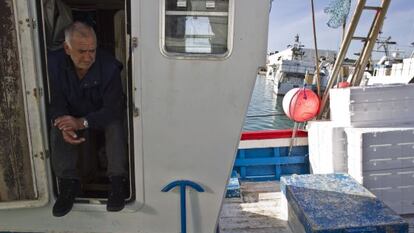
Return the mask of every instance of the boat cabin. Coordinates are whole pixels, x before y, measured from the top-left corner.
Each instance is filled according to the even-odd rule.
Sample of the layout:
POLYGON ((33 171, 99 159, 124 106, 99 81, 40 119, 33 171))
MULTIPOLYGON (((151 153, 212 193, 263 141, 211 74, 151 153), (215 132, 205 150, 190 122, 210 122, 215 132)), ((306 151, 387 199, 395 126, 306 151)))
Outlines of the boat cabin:
POLYGON ((191 232, 215 232, 225 189, 233 165, 243 123, 259 66, 264 65, 267 43, 267 30, 270 0, 84 0, 47 0, 19 1, 7 0, 1 3, 0 12, 1 27, 0 102, 0 231, 21 232, 150 232, 165 233, 180 232, 182 225, 180 215, 182 208, 180 188, 173 188, 168 192, 161 191, 167 186, 185 181, 197 184, 204 192, 188 188, 186 201, 187 227, 191 232), (56 178, 51 168, 49 131, 51 126, 48 105, 50 101, 50 84, 47 72, 47 62, 48 52, 61 48, 63 40, 62 30, 73 21, 81 21, 93 26, 97 35, 97 46, 112 54, 123 64, 122 81, 127 110, 123 117, 128 140, 128 196, 126 209, 118 213, 106 212, 108 181, 105 175, 106 163, 101 141, 95 141, 96 147, 87 155, 82 155, 78 165, 82 180, 82 191, 69 215, 58 219, 52 216, 52 207, 59 192, 56 178))

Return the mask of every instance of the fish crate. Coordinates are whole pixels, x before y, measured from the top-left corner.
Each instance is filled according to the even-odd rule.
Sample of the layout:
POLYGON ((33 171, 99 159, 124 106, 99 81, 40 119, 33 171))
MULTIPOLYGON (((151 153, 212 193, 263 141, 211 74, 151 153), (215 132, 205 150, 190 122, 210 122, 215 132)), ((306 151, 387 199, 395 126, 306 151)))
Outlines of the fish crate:
POLYGON ((414 84, 398 85, 384 85, 357 87, 330 89, 330 107, 331 119, 336 125, 341 126, 366 127, 374 127, 397 126, 405 124, 414 124, 414 119, 413 115, 414 109, 414 84))
POLYGON ((356 232, 378 232, 389 233, 393 232, 404 233, 408 233, 408 223, 374 195, 347 174, 337 174, 294 175, 281 178, 281 189, 284 195, 284 202, 286 206, 286 214, 289 225, 294 233, 333 233, 356 232))
POLYGON ((399 214, 414 214, 414 127, 410 128, 346 128, 345 131, 347 135, 348 146, 348 173, 372 192, 399 214))
POLYGON ((346 173, 348 169, 347 152, 347 142, 344 127, 339 127, 330 121, 309 121, 307 127, 308 131, 309 153, 309 157, 311 172, 313 174, 323 174, 339 172, 342 173, 346 173))
POLYGON ((240 149, 238 150, 233 170, 239 174, 241 180, 259 181, 270 180, 279 180, 282 175, 295 174, 309 174, 308 146, 294 146, 289 155, 289 147, 279 147, 257 148, 252 148, 240 149))
POLYGON ((241 196, 240 187, 239 176, 236 171, 232 171, 232 173, 226 188, 226 198, 240 198, 241 196))

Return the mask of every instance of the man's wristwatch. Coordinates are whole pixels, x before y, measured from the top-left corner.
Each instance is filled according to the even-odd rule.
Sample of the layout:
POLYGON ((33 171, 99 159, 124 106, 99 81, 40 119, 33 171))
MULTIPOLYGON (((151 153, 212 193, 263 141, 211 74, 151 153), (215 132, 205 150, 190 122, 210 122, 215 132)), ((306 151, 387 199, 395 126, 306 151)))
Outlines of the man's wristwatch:
POLYGON ((83 118, 83 125, 85 129, 89 127, 89 126, 88 122, 86 118, 83 118))

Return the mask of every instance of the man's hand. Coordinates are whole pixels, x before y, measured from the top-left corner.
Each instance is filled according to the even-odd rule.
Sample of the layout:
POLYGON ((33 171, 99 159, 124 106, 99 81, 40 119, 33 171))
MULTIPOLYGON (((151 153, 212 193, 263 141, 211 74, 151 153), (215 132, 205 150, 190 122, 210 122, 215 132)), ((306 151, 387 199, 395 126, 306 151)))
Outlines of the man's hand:
POLYGON ((66 142, 70 144, 77 145, 82 143, 85 142, 85 138, 78 138, 77 134, 72 130, 66 130, 68 131, 62 130, 61 133, 62 131, 63 138, 66 142))
POLYGON ((67 115, 63 116, 62 116, 55 119, 54 126, 58 128, 62 131, 74 131, 82 129, 84 129, 83 120, 83 118, 77 118, 67 115))

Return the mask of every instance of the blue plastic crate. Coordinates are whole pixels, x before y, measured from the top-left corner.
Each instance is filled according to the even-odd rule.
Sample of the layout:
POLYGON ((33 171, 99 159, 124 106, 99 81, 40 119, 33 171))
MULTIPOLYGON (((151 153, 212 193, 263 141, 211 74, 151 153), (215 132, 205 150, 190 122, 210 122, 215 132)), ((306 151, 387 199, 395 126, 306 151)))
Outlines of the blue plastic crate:
POLYGON ((349 233, 353 232, 376 233, 408 233, 408 223, 347 174, 328 174, 326 175, 295 175, 281 178, 281 188, 288 202, 289 210, 289 222, 295 233, 305 232, 308 233, 349 233))
POLYGON ((231 198, 240 197, 240 184, 239 180, 238 175, 235 171, 233 171, 231 177, 227 186, 226 194, 226 198, 231 198))

